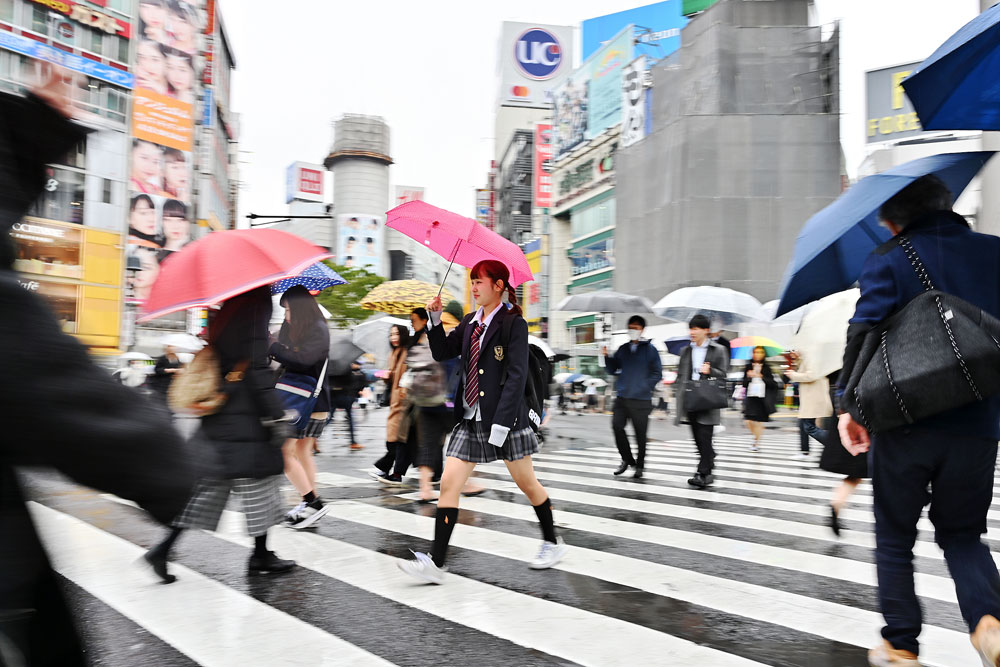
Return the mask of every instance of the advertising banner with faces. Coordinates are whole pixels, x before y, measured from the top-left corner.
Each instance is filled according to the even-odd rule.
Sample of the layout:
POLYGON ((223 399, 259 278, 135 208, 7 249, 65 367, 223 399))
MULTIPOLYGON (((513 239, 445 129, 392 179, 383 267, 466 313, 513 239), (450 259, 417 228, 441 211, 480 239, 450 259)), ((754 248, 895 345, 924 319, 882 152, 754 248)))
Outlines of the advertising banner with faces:
POLYGON ((338 230, 337 258, 339 264, 349 267, 365 268, 369 271, 377 274, 381 272, 382 256, 382 226, 380 218, 369 215, 342 214, 337 216, 338 230))
POLYGON ((159 272, 160 263, 191 240, 195 215, 192 196, 195 105, 198 100, 198 70, 202 66, 200 53, 205 14, 202 0, 139 0, 135 74, 130 153, 128 254, 130 265, 127 301, 142 304, 159 272))

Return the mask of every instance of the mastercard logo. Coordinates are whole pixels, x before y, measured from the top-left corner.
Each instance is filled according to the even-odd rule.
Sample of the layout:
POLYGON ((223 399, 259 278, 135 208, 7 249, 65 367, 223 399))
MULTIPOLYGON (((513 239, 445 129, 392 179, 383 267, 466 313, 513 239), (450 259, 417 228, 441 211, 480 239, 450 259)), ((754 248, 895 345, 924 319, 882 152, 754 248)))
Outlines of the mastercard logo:
POLYGON ((511 90, 512 97, 518 97, 523 98, 528 97, 530 93, 530 89, 525 86, 513 86, 511 90))

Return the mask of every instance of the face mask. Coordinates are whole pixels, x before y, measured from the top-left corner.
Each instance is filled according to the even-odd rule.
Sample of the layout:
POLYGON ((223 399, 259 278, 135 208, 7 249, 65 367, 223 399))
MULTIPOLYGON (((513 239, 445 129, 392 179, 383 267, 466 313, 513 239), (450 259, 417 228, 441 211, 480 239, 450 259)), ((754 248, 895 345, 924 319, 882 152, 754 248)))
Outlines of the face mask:
POLYGON ((638 341, 642 334, 641 330, 633 329, 629 329, 628 332, 629 337, 632 342, 638 341))

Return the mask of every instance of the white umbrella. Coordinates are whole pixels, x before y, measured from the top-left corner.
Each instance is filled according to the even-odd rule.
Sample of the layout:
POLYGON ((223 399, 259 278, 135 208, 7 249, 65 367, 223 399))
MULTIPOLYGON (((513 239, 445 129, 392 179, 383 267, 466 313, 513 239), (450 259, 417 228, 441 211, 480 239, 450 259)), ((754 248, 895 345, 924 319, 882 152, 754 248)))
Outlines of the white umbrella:
POLYGON ((174 347, 178 352, 199 352, 205 345, 204 341, 193 335, 184 333, 172 333, 164 336, 159 342, 165 347, 168 346, 174 347))
POLYGON ((119 360, 124 361, 138 360, 151 361, 153 360, 152 357, 146 354, 138 352, 127 352, 119 356, 119 360))
POLYGON ((575 374, 576 373, 564 372, 553 375, 553 381, 559 384, 563 384, 566 379, 575 374))
POLYGON ((661 317, 682 322, 688 321, 697 314, 706 315, 711 320, 718 320, 724 326, 755 320, 758 316, 763 305, 751 295, 726 288, 710 286, 698 286, 678 289, 661 298, 653 307, 653 312, 661 317))
POLYGON ((757 321, 772 325, 787 325, 798 326, 807 312, 811 308, 812 304, 808 304, 791 311, 779 317, 775 317, 780 301, 776 299, 763 304, 757 317, 757 321))
POLYGON ((860 291, 856 288, 834 294, 813 303, 801 322, 798 333, 792 338, 791 347, 802 353, 811 372, 818 376, 824 376, 841 369, 846 342, 849 320, 854 314, 860 291))
POLYGON ((387 316, 368 320, 355 326, 352 331, 352 339, 355 345, 367 352, 375 355, 380 363, 388 359, 391 351, 388 339, 389 329, 394 325, 400 325, 406 328, 410 328, 410 321, 402 318, 387 316))
POLYGON ((599 388, 607 386, 608 383, 604 380, 600 378, 590 378, 583 382, 584 386, 589 387, 593 386, 594 387, 599 388))
POLYGON ((629 313, 634 314, 651 313, 652 304, 649 298, 607 290, 599 290, 567 296, 556 305, 555 310, 562 311, 612 313, 629 313))

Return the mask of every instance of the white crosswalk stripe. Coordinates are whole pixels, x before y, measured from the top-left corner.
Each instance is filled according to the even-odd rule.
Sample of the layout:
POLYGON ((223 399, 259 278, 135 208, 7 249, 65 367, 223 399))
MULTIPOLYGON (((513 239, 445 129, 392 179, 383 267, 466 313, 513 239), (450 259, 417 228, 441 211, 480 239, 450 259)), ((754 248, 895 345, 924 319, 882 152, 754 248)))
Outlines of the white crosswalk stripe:
MULTIPOLYGON (((309 646, 301 664, 391 665, 403 661, 380 625, 399 621, 375 604, 392 604, 432 623, 445 623, 560 662, 587 665, 664 665, 863 664, 865 649, 877 642, 881 621, 875 602, 874 534, 870 487, 866 482, 840 516, 845 524, 839 539, 827 527, 830 494, 840 478, 816 468, 817 455, 797 460, 798 437, 768 433, 761 453, 748 452, 750 438, 728 430, 717 438, 717 485, 707 492, 686 485, 697 459, 690 441, 651 442, 643 481, 610 475, 620 459, 609 445, 545 450, 535 457, 536 473, 554 503, 556 523, 572 550, 553 572, 533 572, 526 567, 539 543, 536 515, 500 462, 478 466, 477 479, 490 493, 461 501, 462 514, 452 540, 453 571, 441 587, 415 585, 394 567, 402 546, 427 544, 434 532, 433 507, 419 506, 414 471, 408 488, 388 489, 367 478, 357 465, 320 475, 319 484, 349 490, 351 499, 332 501, 318 532, 271 530, 270 548, 297 561, 314 587, 345 586, 371 602, 371 617, 360 617, 382 640, 370 644, 336 633, 233 588, 218 575, 189 560, 173 565, 181 580, 173 586, 151 586, 119 573, 142 553, 143 539, 109 533, 103 523, 33 502, 31 511, 52 554, 74 550, 74 558, 53 558, 59 573, 201 665, 292 664, 276 637, 293 633, 309 646), (611 593, 639 594, 642 606, 715 619, 693 629, 613 604, 611 593), (736 642, 727 634, 742 623, 761 624, 760 636, 783 636, 781 643, 748 637, 736 642), (211 619, 237 619, 220 629, 211 619)), ((975 664, 975 656, 960 621, 954 589, 926 518, 915 549, 917 592, 931 612, 922 635, 922 665, 937 666, 975 664)), ((229 549, 251 545, 240 515, 227 511, 218 532, 209 538, 229 549)), ((140 513, 124 501, 98 496, 98 500, 137 518, 140 513)), ((987 539, 1000 539, 1000 528, 990 527, 987 539)))

